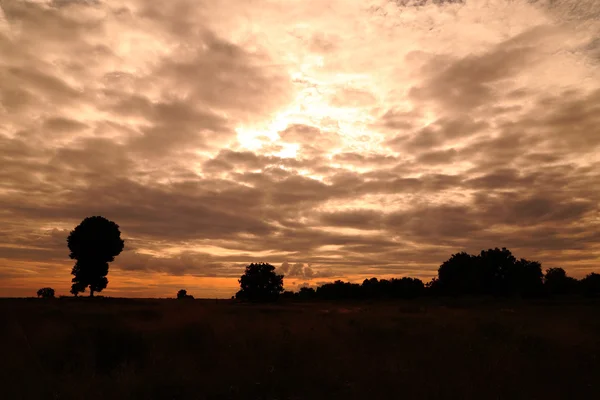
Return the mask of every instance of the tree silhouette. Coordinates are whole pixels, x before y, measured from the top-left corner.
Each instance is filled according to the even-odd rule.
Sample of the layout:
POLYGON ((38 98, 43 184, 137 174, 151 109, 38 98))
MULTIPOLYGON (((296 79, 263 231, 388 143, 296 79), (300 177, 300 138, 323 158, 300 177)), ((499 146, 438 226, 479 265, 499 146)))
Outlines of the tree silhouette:
MULTIPOLYGON (((403 277, 399 279, 393 277, 389 282, 390 289, 390 293, 391 297, 398 298, 402 298, 409 299, 418 297, 423 294, 425 287, 424 283, 418 278, 403 277)), ((386 280, 379 282, 385 284, 386 280)))
POLYGON ((327 283, 322 285, 318 287, 316 291, 317 297, 330 300, 331 299, 358 299, 364 297, 363 291, 361 285, 355 283, 345 282, 337 280, 332 283, 327 283))
POLYGON ((528 296, 541 294, 543 289, 543 275, 540 263, 523 259, 517 260, 507 248, 483 250, 477 257, 464 252, 455 254, 442 264, 438 270, 438 279, 435 283, 435 292, 453 295, 476 294, 509 295, 521 295, 528 296))
POLYGON ((267 263, 252 263, 246 267, 244 274, 240 277, 239 281, 241 289, 236 294, 236 299, 244 299, 252 301, 275 301, 283 291, 283 275, 277 275, 275 272, 275 267, 267 263))
POLYGON ((511 292, 512 277, 516 274, 514 272, 516 259, 508 249, 504 248, 501 249, 495 248, 496 249, 482 250, 478 258, 479 264, 479 268, 482 268, 482 272, 483 278, 482 282, 484 291, 489 294, 502 295, 511 292))
POLYGON ((298 297, 301 299, 311 299, 315 297, 316 293, 315 289, 310 287, 301 287, 298 293, 298 297))
POLYGON ((55 297, 55 293, 54 289, 47 287, 43 288, 42 288, 37 291, 37 296, 43 298, 53 298, 55 297))
POLYGON ((177 299, 181 299, 180 300, 185 299, 189 299, 191 300, 195 298, 191 295, 188 295, 186 290, 184 289, 182 289, 177 292, 177 299))
POLYGON ((374 277, 369 279, 365 279, 361 286, 361 293, 355 292, 353 296, 365 298, 415 298, 422 294, 425 286, 420 279, 407 277, 377 280, 379 279, 374 277))
POLYGON ((509 277, 509 292, 520 294, 526 296, 533 296, 541 294, 543 290, 543 274, 541 264, 535 261, 530 261, 525 259, 521 259, 516 262, 509 277))
POLYGON ((442 291, 448 294, 476 294, 483 292, 483 277, 482 270, 478 264, 478 257, 469 254, 464 252, 454 254, 438 268, 438 279, 436 283, 442 291))
POLYGON ((600 296, 600 274, 596 273, 591 273, 584 277, 580 282, 581 289, 583 294, 590 296, 600 296))
POLYGON ((101 216, 92 216, 84 219, 70 234, 67 241, 70 252, 70 258, 77 260, 72 270, 73 275, 71 292, 75 295, 90 287, 90 297, 93 297, 94 292, 101 292, 107 285, 108 263, 113 261, 116 256, 120 254, 124 247, 124 242, 120 236, 119 225, 101 216))
POLYGON ((564 269, 562 268, 550 268, 546 270, 544 278, 544 287, 547 294, 554 295, 560 295, 572 293, 576 292, 577 286, 577 280, 571 277, 568 277, 564 269))

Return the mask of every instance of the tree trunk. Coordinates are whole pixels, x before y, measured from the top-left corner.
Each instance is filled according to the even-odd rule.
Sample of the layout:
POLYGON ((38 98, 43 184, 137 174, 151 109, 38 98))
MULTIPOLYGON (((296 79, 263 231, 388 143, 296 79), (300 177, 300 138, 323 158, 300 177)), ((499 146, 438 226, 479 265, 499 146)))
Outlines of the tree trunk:
POLYGON ((94 290, 90 288, 90 297, 93 297, 94 295, 94 290))

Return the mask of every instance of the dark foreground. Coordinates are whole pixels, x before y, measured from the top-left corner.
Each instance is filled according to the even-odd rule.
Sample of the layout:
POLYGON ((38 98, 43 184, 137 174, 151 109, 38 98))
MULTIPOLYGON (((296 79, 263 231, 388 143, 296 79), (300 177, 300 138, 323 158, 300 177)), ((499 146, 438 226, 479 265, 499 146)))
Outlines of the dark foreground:
POLYGON ((98 299, 87 301, 29 299, 25 300, 0 300, 0 398, 7 399, 418 399, 600 399, 600 300, 580 300, 513 302, 481 301, 446 302, 425 300, 388 303, 323 303, 260 305, 237 304, 225 301, 125 300, 98 299))

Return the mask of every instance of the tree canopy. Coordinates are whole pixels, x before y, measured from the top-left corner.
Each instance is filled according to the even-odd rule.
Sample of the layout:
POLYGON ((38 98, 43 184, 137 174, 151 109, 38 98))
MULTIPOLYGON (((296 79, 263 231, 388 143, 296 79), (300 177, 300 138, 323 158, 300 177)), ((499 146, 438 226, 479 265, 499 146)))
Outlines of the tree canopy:
POLYGON ((275 267, 266 263, 252 263, 245 268, 244 274, 240 277, 239 281, 241 290, 236 293, 236 298, 253 301, 275 301, 283 291, 283 275, 279 275, 275 273, 275 267))
POLYGON ((37 292, 37 296, 40 298, 54 298, 55 296, 55 290, 49 287, 44 287, 46 288, 40 288, 37 292))
POLYGON ((91 296, 96 292, 102 291, 108 284, 107 276, 110 262, 124 249, 124 242, 121 238, 121 233, 117 224, 101 216, 92 216, 84 219, 70 234, 67 241, 70 252, 69 258, 77 260, 71 272, 74 276, 71 291, 74 295, 84 291, 89 287, 91 296))
POLYGON ((507 248, 482 250, 479 255, 475 256, 463 252, 454 254, 438 268, 438 289, 447 294, 481 294, 510 295, 514 294, 525 295, 533 295, 539 293, 543 286, 543 275, 540 263, 523 259, 517 260, 507 248))
POLYGON ((177 299, 181 300, 185 299, 192 300, 194 299, 194 296, 187 294, 187 290, 183 289, 182 289, 177 292, 177 299))

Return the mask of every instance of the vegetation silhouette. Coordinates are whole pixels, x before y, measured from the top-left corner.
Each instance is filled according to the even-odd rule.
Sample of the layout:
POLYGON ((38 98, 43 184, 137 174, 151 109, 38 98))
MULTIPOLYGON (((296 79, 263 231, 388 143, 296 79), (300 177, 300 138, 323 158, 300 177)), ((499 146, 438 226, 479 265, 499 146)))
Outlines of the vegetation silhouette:
POLYGON ((106 288, 108 281, 106 277, 109 268, 108 263, 113 261, 116 256, 120 254, 124 247, 124 242, 120 236, 119 225, 101 216, 93 216, 84 219, 70 234, 67 241, 70 252, 69 258, 77 260, 72 270, 73 275, 71 293, 75 295, 85 291, 89 286, 90 292, 90 297, 106 288))
POLYGON ((236 299, 262 302, 269 301, 274 301, 278 299, 283 290, 283 275, 279 275, 275 273, 275 267, 267 263, 252 263, 246 267, 244 274, 240 277, 239 281, 241 289, 236 293, 236 299))
POLYGON ((580 285, 582 294, 589 296, 600 296, 600 274, 596 273, 590 273, 584 278, 580 281, 580 285))
POLYGON ((572 277, 568 277, 564 269, 562 268, 548 268, 544 276, 544 285, 546 293, 551 296, 556 295, 562 295, 575 293, 577 290, 578 281, 572 277))
POLYGON ((369 279, 365 279, 362 284, 346 282, 337 279, 335 282, 322 284, 315 289, 308 287, 303 287, 297 292, 285 292, 283 298, 296 298, 302 300, 318 299, 327 300, 372 299, 410 299, 418 297, 424 294, 425 286, 423 282, 419 279, 406 277, 397 279, 393 278, 389 280, 385 279, 378 279, 374 277, 369 279))
POLYGON ((183 289, 182 289, 177 292, 177 299, 182 300, 193 300, 194 298, 194 296, 193 295, 189 295, 187 294, 187 290, 183 289))
MULTIPOLYGON (((483 250, 477 255, 461 252, 453 254, 441 264, 436 277, 426 283, 417 278, 406 277, 387 279, 369 278, 359 284, 338 280, 315 287, 301 287, 298 292, 284 291, 284 275, 277 274, 274 266, 265 262, 249 264, 238 281, 241 289, 231 299, 259 302, 275 301, 280 298, 305 300, 320 299, 326 300, 345 299, 411 299, 423 296, 512 296, 531 297, 582 294, 588 296, 600 296, 600 274, 591 273, 580 281, 568 276, 563 268, 548 268, 544 274, 540 263, 522 258, 518 259, 505 247, 483 250)), ((85 219, 71 232, 67 240, 71 259, 78 260, 72 270, 73 275, 71 293, 76 296, 90 287, 90 297, 107 287, 108 264, 123 250, 124 244, 117 224, 101 216, 93 216, 85 219)), ((54 289, 42 288, 37 293, 39 297, 54 297, 54 289)), ((177 299, 194 299, 184 288, 177 292, 177 299)))
POLYGON ((37 297, 40 298, 54 298, 55 296, 55 290, 49 287, 44 287, 46 288, 40 288, 37 292, 37 297))
POLYGON ((477 256, 462 252, 454 254, 440 265, 437 276, 425 284, 420 279, 407 277, 380 280, 376 278, 365 279, 362 284, 339 281, 320 285, 316 288, 302 287, 298 292, 286 291, 282 297, 286 299, 308 300, 313 299, 333 300, 338 299, 408 299, 424 296, 434 297, 439 296, 489 296, 504 297, 508 296, 533 297, 581 294, 588 296, 600 296, 600 274, 592 273, 580 281, 568 276, 563 268, 549 268, 544 275, 540 262, 522 259, 517 259, 507 248, 482 250, 477 256))
POLYGON ((438 291, 445 294, 455 295, 462 294, 522 295, 528 296, 540 294, 543 286, 543 275, 540 263, 523 259, 517 260, 507 248, 499 249, 484 250, 477 256, 471 255, 464 252, 454 254, 438 268, 438 291))

